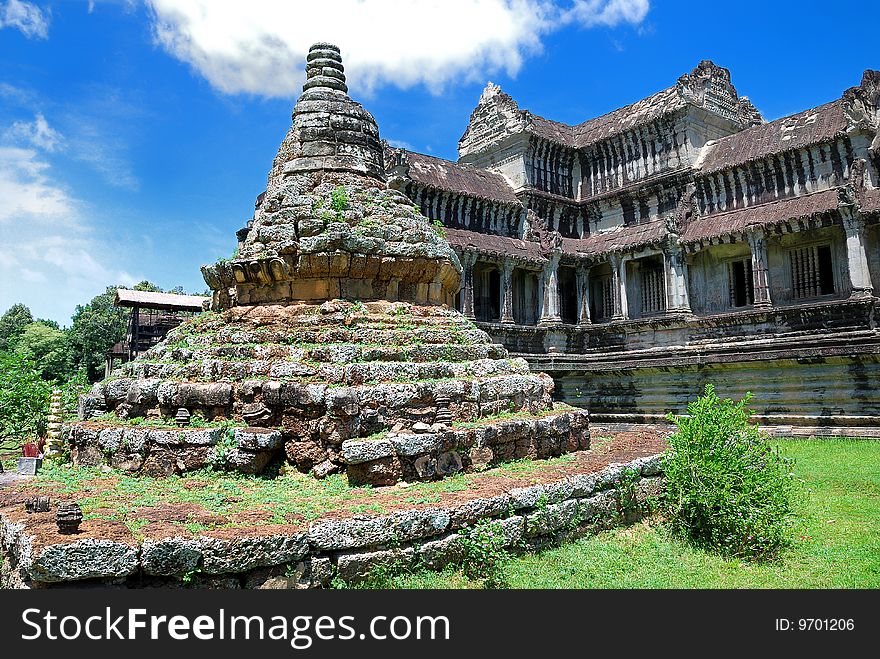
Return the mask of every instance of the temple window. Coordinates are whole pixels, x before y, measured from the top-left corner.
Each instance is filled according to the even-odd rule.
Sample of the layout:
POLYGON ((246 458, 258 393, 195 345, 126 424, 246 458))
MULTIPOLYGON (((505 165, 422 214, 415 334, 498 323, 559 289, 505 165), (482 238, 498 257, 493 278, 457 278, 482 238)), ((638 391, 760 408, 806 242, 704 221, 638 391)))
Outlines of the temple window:
POLYGON ((558 273, 558 291, 560 307, 560 315, 564 323, 569 323, 573 324, 577 323, 577 282, 575 269, 570 267, 560 267, 558 273))
POLYGON ((614 314, 613 289, 613 281, 610 273, 591 278, 591 315, 594 322, 600 322, 610 320, 614 314))
POLYGON ((639 271, 641 287, 641 306, 642 314, 645 315, 662 312, 665 308, 664 294, 663 269, 662 264, 658 266, 653 264, 649 266, 642 266, 639 271))
POLYGON ((792 296, 796 299, 812 298, 835 293, 832 256, 830 245, 814 245, 790 250, 792 290, 792 296))
POLYGON ((493 264, 479 263, 474 268, 474 312, 477 320, 488 322, 497 321, 500 317, 499 297, 500 293, 500 275, 498 269, 493 264))
POLYGON ((751 257, 728 262, 729 298, 730 306, 734 308, 748 306, 754 304, 754 284, 753 273, 751 257))

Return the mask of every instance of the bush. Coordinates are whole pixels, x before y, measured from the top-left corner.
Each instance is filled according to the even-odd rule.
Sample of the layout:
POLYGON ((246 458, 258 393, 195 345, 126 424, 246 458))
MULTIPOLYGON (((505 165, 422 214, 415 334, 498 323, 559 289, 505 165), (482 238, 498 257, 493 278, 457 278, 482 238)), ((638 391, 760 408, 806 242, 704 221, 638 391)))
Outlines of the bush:
POLYGON ((503 588, 507 586, 507 580, 506 569, 511 557, 505 546, 506 539, 500 525, 496 522, 484 519, 471 528, 460 531, 461 561, 462 570, 468 579, 482 582, 483 588, 503 588))
POLYGON ((8 451, 17 450, 24 441, 35 441, 45 434, 46 429, 51 386, 41 378, 39 367, 24 355, 0 353, 0 450, 8 451))
POLYGON ((711 385, 707 385, 703 396, 688 405, 688 417, 668 417, 677 427, 663 461, 667 482, 666 509, 673 531, 703 547, 734 557, 757 559, 770 557, 787 542, 793 519, 793 502, 797 482, 792 471, 793 461, 782 456, 770 443, 765 433, 748 421, 752 413, 746 406, 752 398, 750 393, 740 402, 719 399, 711 385))
POLYGON ((349 205, 349 199, 345 187, 341 185, 331 191, 331 207, 336 213, 340 213, 348 209, 349 205))

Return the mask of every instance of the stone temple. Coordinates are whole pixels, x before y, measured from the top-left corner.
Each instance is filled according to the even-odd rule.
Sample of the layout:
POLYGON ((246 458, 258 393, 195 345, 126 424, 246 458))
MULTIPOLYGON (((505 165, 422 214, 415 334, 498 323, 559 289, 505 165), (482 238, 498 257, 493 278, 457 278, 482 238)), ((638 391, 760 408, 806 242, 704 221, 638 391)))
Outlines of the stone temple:
POLYGON ((320 477, 343 469, 351 481, 378 484, 438 477, 522 457, 542 458, 588 447, 588 422, 602 426, 652 423, 679 411, 710 382, 726 397, 753 392, 758 421, 787 434, 880 435, 880 348, 875 291, 880 285, 880 71, 865 71, 860 84, 826 104, 769 123, 734 87, 728 71, 706 60, 661 92, 600 117, 572 126, 533 115, 491 82, 485 89, 459 143, 459 160, 452 162, 387 146, 369 112, 349 98, 338 47, 318 43, 308 54, 307 79, 252 219, 239 232, 237 257, 202 268, 212 292, 212 311, 174 329, 163 342, 117 370, 81 400, 81 421, 64 428, 77 463, 108 463, 135 472, 170 475, 211 465, 258 473, 279 458, 320 477))
POLYGON ((555 379, 557 397, 590 410, 591 422, 610 424, 655 422, 668 412, 683 412, 687 403, 711 381, 722 395, 739 397, 751 390, 758 420, 787 434, 877 434, 880 423, 880 334, 877 327, 880 249, 880 71, 865 71, 860 83, 829 103, 767 123, 748 99, 738 94, 727 70, 705 60, 670 87, 636 103, 573 126, 532 115, 496 85, 487 85, 459 142, 458 163, 387 147, 384 160, 390 187, 402 191, 431 219, 442 223, 463 269, 463 285, 455 306, 509 351, 555 379))
POLYGON ((82 420, 64 429, 75 463, 102 464, 152 475, 168 475, 211 466, 258 474, 278 458, 321 477, 344 469, 352 483, 382 484, 433 478, 520 458, 544 458, 589 447, 587 412, 553 402, 553 379, 531 371, 525 359, 515 358, 452 306, 459 291, 462 267, 443 230, 431 222, 403 192, 387 187, 382 143, 373 116, 348 96, 338 47, 317 43, 308 53, 307 80, 294 109, 292 125, 279 150, 253 220, 241 233, 237 257, 201 268, 212 293, 212 311, 179 325, 160 343, 118 369, 80 400, 82 420), (129 423, 142 417, 151 423, 129 423))

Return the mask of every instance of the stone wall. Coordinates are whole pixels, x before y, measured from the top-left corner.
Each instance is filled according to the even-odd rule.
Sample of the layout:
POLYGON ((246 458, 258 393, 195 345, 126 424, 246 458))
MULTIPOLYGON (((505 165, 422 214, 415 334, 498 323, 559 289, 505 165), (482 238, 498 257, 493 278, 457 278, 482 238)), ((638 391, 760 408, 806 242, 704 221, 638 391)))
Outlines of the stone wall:
POLYGON ((300 532, 262 536, 242 535, 232 539, 168 537, 127 542, 96 539, 69 540, 36 548, 22 525, 0 517, 0 550, 2 557, 1 588, 35 588, 100 584, 121 587, 181 587, 185 583, 197 587, 228 588, 304 588, 330 585, 336 576, 348 584, 364 579, 378 565, 401 564, 440 569, 460 557, 460 531, 484 519, 495 519, 511 550, 538 549, 557 541, 636 520, 651 509, 648 500, 661 496, 664 487, 659 454, 623 464, 612 464, 598 472, 573 475, 558 481, 517 488, 490 498, 473 498, 453 508, 423 508, 402 510, 386 516, 318 520, 300 532))
POLYGON ((401 480, 410 482, 449 475, 464 470, 481 469, 517 459, 543 459, 590 448, 589 419, 587 410, 572 410, 537 418, 511 418, 469 428, 456 429, 422 424, 421 432, 415 433, 411 430, 383 435, 379 438, 353 439, 342 442, 342 454, 347 465, 346 472, 351 484, 391 485, 401 480))
POLYGON ((842 434, 862 435, 863 431, 880 426, 880 393, 874 383, 880 381, 880 358, 873 356, 858 358, 818 358, 810 362, 806 360, 780 360, 626 369, 587 373, 570 372, 559 377, 556 388, 563 399, 590 407, 592 419, 598 422, 652 422, 661 419, 669 412, 680 414, 686 412, 688 402, 693 401, 710 382, 722 397, 741 398, 749 391, 755 396, 750 407, 756 411, 756 420, 763 424, 775 426, 807 426, 817 429, 834 427, 842 434))
POLYGON ((708 382, 714 384, 721 395, 739 398, 749 391, 754 394, 753 408, 762 424, 836 429, 845 434, 863 434, 871 427, 880 427, 880 338, 876 331, 876 299, 849 300, 736 312, 699 318, 682 315, 582 327, 560 324, 544 327, 505 326, 497 323, 480 325, 512 352, 526 358, 531 367, 554 377, 556 399, 590 409, 591 422, 654 422, 669 412, 682 413, 708 382))

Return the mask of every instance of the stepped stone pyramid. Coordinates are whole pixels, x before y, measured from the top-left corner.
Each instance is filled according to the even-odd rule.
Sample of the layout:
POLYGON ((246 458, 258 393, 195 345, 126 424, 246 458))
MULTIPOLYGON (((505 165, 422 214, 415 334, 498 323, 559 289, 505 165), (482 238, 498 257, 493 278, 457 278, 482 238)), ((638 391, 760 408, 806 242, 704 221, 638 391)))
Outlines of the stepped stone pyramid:
POLYGON ((329 44, 315 44, 308 53, 307 80, 293 113, 293 122, 274 161, 265 194, 243 238, 237 257, 201 268, 213 294, 211 310, 169 332, 166 340, 117 370, 80 400, 80 419, 63 430, 75 463, 104 464, 151 475, 178 473, 211 465, 257 474, 279 457, 320 477, 344 469, 352 483, 390 484, 398 481, 434 478, 522 457, 543 458, 589 447, 587 412, 553 407, 551 377, 530 372, 524 359, 512 359, 451 305, 460 285, 461 267, 441 228, 433 226, 404 195, 386 187, 378 128, 371 114, 348 96, 339 48, 329 44), (143 416, 150 425, 130 423, 143 416))

